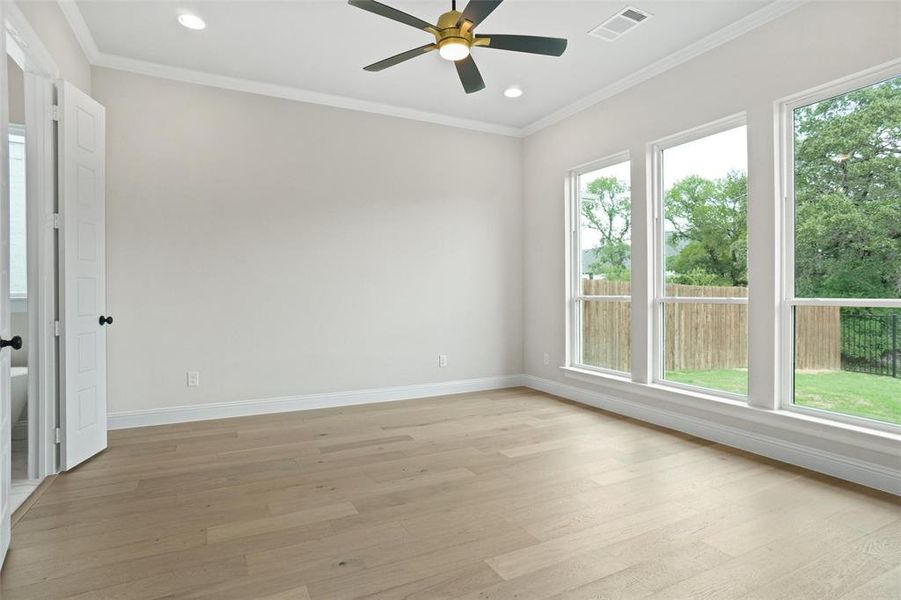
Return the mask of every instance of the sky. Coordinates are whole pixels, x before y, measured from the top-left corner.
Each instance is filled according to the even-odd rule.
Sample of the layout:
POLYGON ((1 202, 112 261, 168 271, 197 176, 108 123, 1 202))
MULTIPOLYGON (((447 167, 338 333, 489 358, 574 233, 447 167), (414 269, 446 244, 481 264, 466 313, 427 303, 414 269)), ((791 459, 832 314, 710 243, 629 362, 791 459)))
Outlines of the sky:
POLYGON ((664 189, 668 189, 677 181, 691 175, 697 175, 709 179, 722 178, 731 170, 747 171, 747 156, 746 127, 742 126, 690 142, 663 151, 663 169, 664 189))
MULTIPOLYGON (((690 175, 697 175, 709 179, 723 178, 729 172, 734 170, 747 171, 747 131, 745 125, 667 149, 663 151, 663 181, 665 190, 669 189, 674 183, 690 175)), ((626 184, 630 182, 629 161, 580 175, 580 185, 583 189, 590 182, 599 177, 615 176, 626 184)), ((581 237, 581 245, 584 250, 595 248, 599 241, 599 235, 594 231, 583 227, 581 237)))

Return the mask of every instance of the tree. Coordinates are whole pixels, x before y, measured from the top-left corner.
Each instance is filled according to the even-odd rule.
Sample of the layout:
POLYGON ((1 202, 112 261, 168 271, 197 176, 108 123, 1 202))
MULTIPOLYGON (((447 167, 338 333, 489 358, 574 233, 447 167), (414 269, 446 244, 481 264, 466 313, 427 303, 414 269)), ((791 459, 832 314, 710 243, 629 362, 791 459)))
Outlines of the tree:
POLYGON ((689 176, 675 183, 665 194, 665 217, 670 227, 669 243, 679 251, 667 259, 667 270, 673 273, 669 282, 693 285, 747 286, 747 179, 745 173, 735 171, 720 179, 710 180, 697 176, 689 176))
POLYGON ((629 241, 631 213, 631 199, 628 185, 614 177, 601 177, 589 182, 581 198, 581 211, 585 225, 599 233, 600 240, 594 251, 595 259, 588 268, 590 273, 611 280, 628 280, 631 251, 629 241))
POLYGON ((795 243, 796 295, 803 297, 901 298, 901 77, 795 110, 795 243))

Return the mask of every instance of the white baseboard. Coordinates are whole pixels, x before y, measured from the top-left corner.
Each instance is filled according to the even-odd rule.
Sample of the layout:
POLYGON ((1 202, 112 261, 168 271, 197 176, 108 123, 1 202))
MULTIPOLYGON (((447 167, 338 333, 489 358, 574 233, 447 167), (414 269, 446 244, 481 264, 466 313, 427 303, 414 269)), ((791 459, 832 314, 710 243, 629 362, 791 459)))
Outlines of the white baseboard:
POLYGON ((699 437, 753 453, 901 496, 901 472, 884 466, 806 446, 782 439, 667 410, 633 401, 616 398, 611 395, 530 375, 522 375, 522 385, 584 404, 699 437))
POLYGON ((800 444, 780 438, 716 422, 713 418, 703 419, 596 391, 530 375, 506 375, 492 377, 413 385, 281 397, 109 413, 108 418, 109 429, 117 429, 296 411, 369 404, 524 386, 598 408, 685 433, 901 496, 901 472, 882 465, 800 444))
POLYGON ((194 406, 179 406, 130 411, 113 412, 108 414, 108 426, 109 430, 226 418, 377 403, 499 389, 522 385, 522 375, 507 375, 463 380, 338 392, 333 392, 205 404, 194 406))

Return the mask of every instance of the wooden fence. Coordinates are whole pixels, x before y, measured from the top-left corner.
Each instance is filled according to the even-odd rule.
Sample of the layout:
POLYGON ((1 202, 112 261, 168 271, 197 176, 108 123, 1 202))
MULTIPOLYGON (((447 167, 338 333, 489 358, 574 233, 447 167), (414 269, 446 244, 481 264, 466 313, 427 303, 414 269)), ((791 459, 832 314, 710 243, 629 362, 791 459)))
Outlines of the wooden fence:
POLYGON ((798 370, 841 370, 842 366, 841 356, 842 338, 840 308, 829 306, 824 307, 805 306, 796 308, 795 317, 795 328, 797 339, 795 353, 795 365, 798 370))
MULTIPOLYGON (((747 306, 742 304, 668 304, 664 313, 664 358, 666 371, 747 368, 747 306)), ((601 302, 583 302, 582 315, 582 363, 622 371, 630 371, 630 346, 631 306, 629 302, 601 302)), ((797 313, 796 365, 799 370, 837 370, 841 368, 841 338, 839 309, 835 307, 801 307, 797 313)), ((747 295, 747 289, 738 287, 669 285, 667 295, 689 297, 742 297, 747 295)), ((627 282, 583 279, 584 295, 629 295, 631 285, 627 282)))

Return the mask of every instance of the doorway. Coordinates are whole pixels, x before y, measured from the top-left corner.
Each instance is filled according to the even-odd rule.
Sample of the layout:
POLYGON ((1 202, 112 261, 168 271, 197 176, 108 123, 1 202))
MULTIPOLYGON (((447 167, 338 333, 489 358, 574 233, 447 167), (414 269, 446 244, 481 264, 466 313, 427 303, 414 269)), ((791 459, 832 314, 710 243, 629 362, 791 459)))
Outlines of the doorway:
POLYGON ((51 126, 46 117, 53 98, 54 67, 45 63, 35 42, 21 38, 6 13, 6 85, 8 125, 6 138, 8 203, 0 221, 8 224, 9 279, 0 285, 9 309, 3 353, 9 353, 9 430, 2 435, 10 437, 10 490, 8 499, 11 512, 28 498, 44 477, 58 471, 58 453, 55 441, 58 389, 58 343, 55 331, 57 284, 57 234, 47 221, 55 212, 54 143, 51 126))
POLYGON ((105 109, 88 95, 60 77, 58 69, 43 44, 15 4, 0 2, 0 20, 5 26, 5 35, 0 36, 0 55, 8 55, 0 67, 0 157, 0 370, 0 565, 9 546, 13 510, 46 477, 73 468, 106 448, 106 332, 114 320, 107 315, 105 277, 105 109))
MULTIPOLYGON (((10 507, 13 512, 24 502, 41 482, 35 475, 34 458, 29 456, 28 432, 29 392, 28 357, 27 343, 33 338, 29 330, 28 305, 27 198, 25 101, 24 72, 11 56, 7 56, 9 129, 8 135, 9 243, 10 265, 9 281, 10 325, 13 344, 10 348, 11 434, 11 474, 10 507)), ((32 398, 36 403, 40 398, 32 398)))

